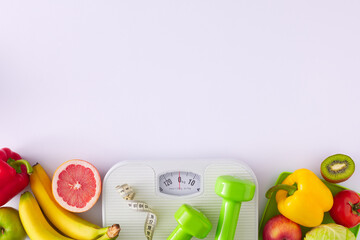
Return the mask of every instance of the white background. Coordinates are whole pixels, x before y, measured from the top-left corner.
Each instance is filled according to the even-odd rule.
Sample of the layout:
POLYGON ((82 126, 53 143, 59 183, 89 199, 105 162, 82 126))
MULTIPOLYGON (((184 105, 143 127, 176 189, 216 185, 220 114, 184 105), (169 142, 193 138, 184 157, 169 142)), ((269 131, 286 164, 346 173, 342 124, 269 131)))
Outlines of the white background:
MULTIPOLYGON (((182 1, 39 1, 12 1, 0 1, 0 147, 9 147, 33 163, 40 162, 50 175, 62 162, 74 158, 81 158, 94 164, 103 176, 117 162, 125 159, 234 158, 247 162, 258 177, 260 192, 259 216, 263 212, 266 201, 264 194, 281 172, 307 167, 320 176, 319 165, 327 156, 337 153, 347 153, 360 165, 360 95, 360 1, 354 1, 182 1)), ((81 216, 101 225, 101 199, 95 207, 81 216)), ((360 192, 360 174, 359 170, 343 185, 360 192)), ((15 197, 8 205, 17 207, 19 197, 15 197)))

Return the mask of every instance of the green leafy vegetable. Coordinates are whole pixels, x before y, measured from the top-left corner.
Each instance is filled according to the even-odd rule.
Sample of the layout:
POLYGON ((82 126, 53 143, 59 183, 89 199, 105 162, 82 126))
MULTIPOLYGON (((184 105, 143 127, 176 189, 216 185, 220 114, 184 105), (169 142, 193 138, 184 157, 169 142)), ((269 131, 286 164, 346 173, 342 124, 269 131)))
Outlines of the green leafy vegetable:
POLYGON ((329 224, 323 224, 319 226, 314 228, 306 234, 304 240, 354 240, 356 239, 354 234, 347 228, 341 225, 335 224, 336 223, 331 223, 329 224))

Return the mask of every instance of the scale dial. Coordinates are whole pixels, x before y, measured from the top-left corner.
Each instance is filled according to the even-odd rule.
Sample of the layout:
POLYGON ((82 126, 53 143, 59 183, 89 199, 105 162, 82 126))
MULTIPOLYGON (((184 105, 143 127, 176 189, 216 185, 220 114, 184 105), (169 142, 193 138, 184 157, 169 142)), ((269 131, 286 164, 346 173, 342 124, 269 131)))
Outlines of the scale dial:
POLYGON ((176 196, 186 196, 200 193, 202 190, 201 175, 192 172, 182 171, 174 171, 172 172, 168 172, 159 176, 158 180, 159 192, 163 194, 171 195, 176 196))

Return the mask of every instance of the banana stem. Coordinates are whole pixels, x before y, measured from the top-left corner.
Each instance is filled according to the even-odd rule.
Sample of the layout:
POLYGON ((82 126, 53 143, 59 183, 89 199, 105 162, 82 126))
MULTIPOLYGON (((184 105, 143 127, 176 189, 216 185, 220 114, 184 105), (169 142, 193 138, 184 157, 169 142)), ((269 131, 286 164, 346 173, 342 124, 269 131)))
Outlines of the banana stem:
POLYGON ((104 240, 113 239, 117 237, 118 236, 121 229, 119 224, 113 224, 112 226, 108 227, 107 232, 104 234, 99 238, 96 240, 104 240))

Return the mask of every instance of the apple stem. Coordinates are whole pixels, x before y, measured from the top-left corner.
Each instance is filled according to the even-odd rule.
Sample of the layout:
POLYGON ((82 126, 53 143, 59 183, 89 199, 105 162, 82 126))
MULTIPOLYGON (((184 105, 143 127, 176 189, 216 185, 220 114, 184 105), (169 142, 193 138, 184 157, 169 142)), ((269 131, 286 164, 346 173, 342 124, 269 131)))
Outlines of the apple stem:
POLYGON ((1 234, 2 236, 5 232, 5 229, 1 227, 1 234))
POLYGON ((270 199, 273 193, 278 191, 279 190, 283 190, 287 191, 289 196, 293 195, 297 190, 297 186, 295 185, 279 184, 270 188, 265 194, 266 198, 270 199))

